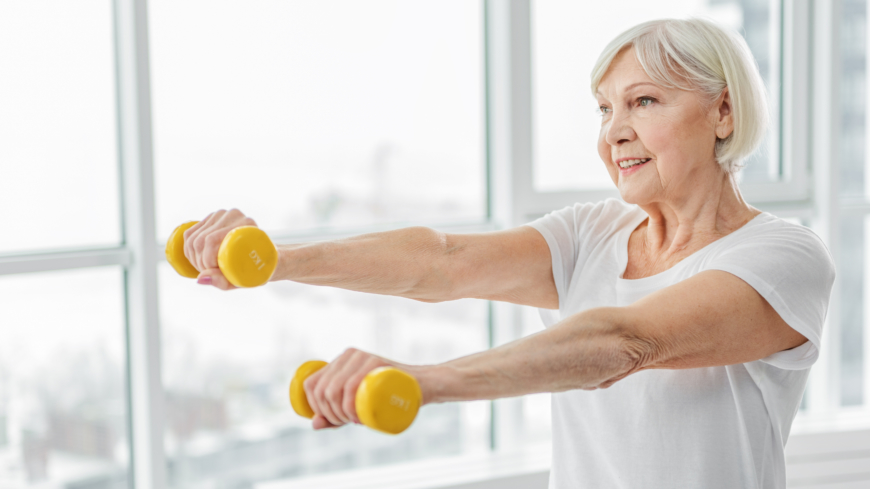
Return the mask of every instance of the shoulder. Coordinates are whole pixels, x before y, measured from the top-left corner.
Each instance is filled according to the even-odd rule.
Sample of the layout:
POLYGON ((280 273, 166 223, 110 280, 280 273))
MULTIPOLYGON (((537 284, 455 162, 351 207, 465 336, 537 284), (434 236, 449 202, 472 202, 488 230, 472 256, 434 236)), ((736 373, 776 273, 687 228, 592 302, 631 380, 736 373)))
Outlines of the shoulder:
POLYGON ((835 266, 830 252, 819 236, 809 228, 788 221, 768 213, 762 213, 740 229, 722 239, 713 258, 714 263, 726 262, 749 267, 780 270, 785 277, 802 271, 805 278, 810 278, 809 274, 816 278, 827 278, 830 283, 834 280, 835 266))
POLYGON ((550 242, 551 238, 561 241, 570 241, 578 245, 593 243, 614 235, 628 228, 634 229, 647 215, 638 206, 628 204, 618 199, 613 198, 593 203, 579 203, 551 212, 527 225, 539 230, 550 242))
POLYGON ((785 247, 796 247, 803 248, 821 258, 825 258, 832 261, 830 252, 819 236, 811 229, 805 226, 791 222, 768 213, 763 212, 742 228, 734 232, 734 246, 785 247))
POLYGON ((537 221, 560 221, 578 228, 591 226, 600 221, 607 221, 607 223, 618 223, 644 213, 638 206, 626 203, 620 199, 610 198, 599 202, 579 203, 549 213, 537 221))

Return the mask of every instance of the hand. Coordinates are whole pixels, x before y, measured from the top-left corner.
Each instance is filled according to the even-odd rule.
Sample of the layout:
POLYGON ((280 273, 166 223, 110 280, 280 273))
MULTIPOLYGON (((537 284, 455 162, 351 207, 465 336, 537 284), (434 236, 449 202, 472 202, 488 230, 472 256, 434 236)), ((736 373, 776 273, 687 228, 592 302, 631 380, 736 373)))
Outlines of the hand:
POLYGON ((184 232, 184 254, 190 262, 200 273, 197 280, 201 284, 212 285, 223 290, 228 290, 237 288, 226 279, 218 267, 218 252, 225 236, 234 229, 241 226, 256 226, 255 221, 237 209, 219 210, 210 214, 205 218, 184 232))
POLYGON ((389 366, 398 368, 414 376, 421 367, 401 364, 354 348, 349 348, 338 357, 320 370, 311 375, 303 384, 308 402, 315 414, 312 423, 314 429, 334 428, 350 423, 360 424, 355 407, 356 393, 362 381, 369 372, 379 367, 389 366))

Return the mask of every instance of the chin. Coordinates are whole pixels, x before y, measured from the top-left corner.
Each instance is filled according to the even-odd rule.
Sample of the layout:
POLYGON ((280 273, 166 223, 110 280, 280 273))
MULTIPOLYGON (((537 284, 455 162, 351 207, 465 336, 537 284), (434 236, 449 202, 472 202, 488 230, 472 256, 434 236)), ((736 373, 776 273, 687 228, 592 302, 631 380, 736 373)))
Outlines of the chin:
POLYGON ((618 188, 622 200, 629 204, 642 205, 649 203, 653 200, 653 195, 643 189, 631 188, 623 188, 618 188))

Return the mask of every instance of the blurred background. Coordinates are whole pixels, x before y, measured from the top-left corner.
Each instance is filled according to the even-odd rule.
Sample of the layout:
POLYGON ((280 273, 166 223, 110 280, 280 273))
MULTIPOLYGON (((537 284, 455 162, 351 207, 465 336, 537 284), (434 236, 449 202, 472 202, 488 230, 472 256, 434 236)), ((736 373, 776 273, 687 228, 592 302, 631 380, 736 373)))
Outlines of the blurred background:
POLYGON ((148 0, 2 0, 0 10, 0 488, 108 489, 133 487, 135 414, 155 421, 167 488, 249 488, 260 482, 448 456, 470 456, 518 445, 549 448, 549 397, 543 394, 503 403, 478 402, 427 406, 408 433, 391 438, 357 426, 316 433, 288 407, 287 388, 296 366, 312 358, 331 360, 351 346, 406 363, 437 363, 485 349, 542 328, 536 311, 467 300, 435 304, 287 283, 229 293, 195 285, 132 243, 144 235, 159 256, 173 227, 219 209, 240 208, 279 242, 318 240, 417 224, 464 233, 513 227, 569 203, 608 196, 613 187, 595 149, 599 119, 588 86, 590 68, 605 44, 623 29, 654 18, 702 16, 740 33, 751 47, 770 93, 773 123, 763 147, 751 157, 741 179, 752 204, 817 229, 841 265, 829 320, 828 346, 796 423, 815 414, 842 419, 867 413, 867 260, 870 174, 866 157, 866 0, 839 0, 832 8, 830 56, 834 58, 827 136, 815 134, 812 75, 799 61, 822 49, 801 25, 812 25, 788 0, 614 0, 606 3, 559 0, 512 1, 513 13, 527 30, 509 31, 526 56, 497 43, 499 0, 343 0, 148 0), (513 115, 530 137, 526 159, 515 145, 512 159, 498 156, 500 87, 505 81, 493 54, 502 50, 527 61, 522 95, 531 110, 513 115), (159 372, 161 411, 138 402, 130 382, 140 371, 159 372), (127 67, 138 68, 139 126, 130 141, 127 67), (160 342, 143 359, 130 357, 142 323, 160 342), (135 19, 147 49, 131 56, 129 25, 121 13, 137 5, 135 19), (821 139, 837 158, 809 158, 821 139), (517 195, 496 176, 510 174, 525 191, 517 195), (138 318, 141 297, 157 311, 156 318, 138 318))

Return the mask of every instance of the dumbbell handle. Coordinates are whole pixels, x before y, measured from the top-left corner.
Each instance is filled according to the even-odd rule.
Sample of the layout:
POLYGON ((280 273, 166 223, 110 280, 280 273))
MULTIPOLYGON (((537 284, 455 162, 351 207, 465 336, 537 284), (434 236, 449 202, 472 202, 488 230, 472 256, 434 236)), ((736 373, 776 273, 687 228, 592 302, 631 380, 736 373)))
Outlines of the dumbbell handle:
MULTIPOLYGON (((422 403, 422 392, 415 378, 402 370, 392 367, 379 367, 368 373, 358 388, 355 399, 355 405, 358 416, 362 424, 378 431, 390 434, 397 434, 402 432, 412 424, 422 403)), ((307 400, 303 384, 308 377, 327 365, 327 362, 315 360, 303 363, 297 370, 290 384, 290 398, 291 404, 296 413, 307 418, 313 418, 314 414, 307 400)))
MULTIPOLYGON (((277 267, 278 257, 277 249, 266 233, 254 226, 240 226, 229 232, 222 241, 218 254, 218 266, 229 282, 238 287, 255 287, 267 283, 277 267)), ((190 278, 198 278, 199 272, 189 261, 184 254, 184 232, 199 221, 190 221, 179 226, 173 231, 167 242, 165 251, 168 263, 181 275, 190 278)))

